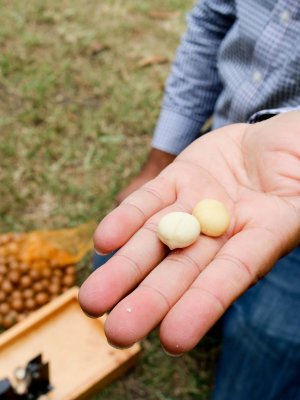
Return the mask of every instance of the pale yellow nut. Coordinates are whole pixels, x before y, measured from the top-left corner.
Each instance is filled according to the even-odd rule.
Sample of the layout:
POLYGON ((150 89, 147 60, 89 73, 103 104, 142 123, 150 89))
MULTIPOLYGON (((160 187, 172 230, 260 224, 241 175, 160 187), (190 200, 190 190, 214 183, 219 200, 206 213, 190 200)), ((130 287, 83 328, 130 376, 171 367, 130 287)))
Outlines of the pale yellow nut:
POLYGON ((200 233, 200 225, 196 218, 190 214, 183 212, 171 212, 173 213, 166 214, 160 221, 158 225, 158 236, 162 242, 168 246, 172 250, 176 248, 182 248, 186 247, 190 245, 196 241, 200 233))
POLYGON ((226 208, 222 202, 212 199, 204 199, 198 203, 193 210, 192 214, 196 217, 199 222, 201 226, 201 232, 208 236, 216 237, 220 236, 226 232, 229 226, 230 222, 230 217, 228 212, 226 208))

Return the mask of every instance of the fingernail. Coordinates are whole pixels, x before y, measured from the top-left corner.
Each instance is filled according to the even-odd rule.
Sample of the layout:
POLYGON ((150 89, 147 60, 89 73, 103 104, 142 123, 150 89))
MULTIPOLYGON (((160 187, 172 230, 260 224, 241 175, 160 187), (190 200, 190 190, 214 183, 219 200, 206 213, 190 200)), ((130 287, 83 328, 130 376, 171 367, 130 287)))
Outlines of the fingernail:
POLYGON ((96 319, 102 317, 105 313, 100 314, 96 316, 94 315, 92 315, 83 310, 84 314, 88 317, 94 319, 96 319))
POLYGON ((107 343, 112 347, 118 350, 125 350, 130 348, 131 346, 132 348, 132 345, 128 346, 118 346, 114 344, 113 344, 108 340, 107 339, 107 343))
POLYGON ((184 353, 177 354, 173 354, 169 352, 162 346, 161 345, 162 349, 166 355, 171 356, 169 357, 177 358, 183 355, 184 353))
POLYGON ((110 252, 106 253, 102 253, 99 251, 95 249, 94 248, 94 252, 98 255, 101 256, 105 256, 109 254, 110 254, 110 252))

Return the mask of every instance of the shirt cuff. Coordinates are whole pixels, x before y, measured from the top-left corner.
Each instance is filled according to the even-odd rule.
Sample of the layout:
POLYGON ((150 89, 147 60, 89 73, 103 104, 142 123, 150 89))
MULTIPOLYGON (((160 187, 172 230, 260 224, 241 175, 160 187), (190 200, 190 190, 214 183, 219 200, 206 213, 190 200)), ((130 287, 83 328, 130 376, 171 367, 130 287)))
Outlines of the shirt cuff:
POLYGON ((255 113, 249 118, 248 123, 252 124, 255 123, 260 122, 272 117, 281 113, 293 111, 300 110, 300 106, 296 106, 298 107, 284 107, 273 109, 269 109, 261 110, 255 113))
POLYGON ((168 109, 163 109, 158 120, 152 142, 152 147, 176 155, 178 154, 197 138, 200 136, 200 131, 202 126, 201 122, 189 118, 168 109))

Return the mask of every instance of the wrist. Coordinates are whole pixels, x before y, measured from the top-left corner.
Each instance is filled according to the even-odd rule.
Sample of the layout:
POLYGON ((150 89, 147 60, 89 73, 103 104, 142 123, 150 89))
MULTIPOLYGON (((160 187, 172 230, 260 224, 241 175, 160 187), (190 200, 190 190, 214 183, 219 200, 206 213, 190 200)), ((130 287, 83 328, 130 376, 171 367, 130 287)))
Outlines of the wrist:
POLYGON ((176 155, 154 148, 152 148, 150 152, 147 160, 143 170, 148 173, 153 173, 157 174, 160 172, 173 161, 176 157, 176 155))

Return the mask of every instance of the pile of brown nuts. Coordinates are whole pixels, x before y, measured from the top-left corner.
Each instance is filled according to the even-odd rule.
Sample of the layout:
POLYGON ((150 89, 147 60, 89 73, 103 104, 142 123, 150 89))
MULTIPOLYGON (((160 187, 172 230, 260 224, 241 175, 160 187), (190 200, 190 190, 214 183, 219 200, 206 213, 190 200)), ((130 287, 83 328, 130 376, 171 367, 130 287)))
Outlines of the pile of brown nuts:
POLYGON ((55 265, 49 260, 39 260, 29 265, 18 259, 18 251, 20 243, 22 240, 22 234, 8 234, 0 236, 0 326, 4 328, 8 328, 23 319, 33 311, 44 305, 57 296, 67 290, 75 284, 76 269, 74 264, 63 267, 55 265))

